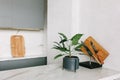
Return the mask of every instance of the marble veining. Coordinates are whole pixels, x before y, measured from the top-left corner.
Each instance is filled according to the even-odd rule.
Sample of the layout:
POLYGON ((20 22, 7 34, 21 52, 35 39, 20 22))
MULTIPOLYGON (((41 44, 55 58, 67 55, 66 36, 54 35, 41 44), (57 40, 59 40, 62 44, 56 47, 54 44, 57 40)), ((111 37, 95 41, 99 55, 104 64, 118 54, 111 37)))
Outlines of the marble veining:
POLYGON ((32 67, 24 68, 11 70, 1 71, 0 72, 0 80, 98 80, 102 78, 102 80, 104 80, 104 76, 105 78, 108 77, 112 76, 118 74, 120 73, 117 71, 116 71, 109 69, 105 68, 89 69, 81 67, 78 67, 80 68, 76 71, 78 72, 73 72, 65 70, 65 68, 63 71, 61 64, 57 65, 59 64, 52 64, 48 65, 40 66, 32 67))
POLYGON ((25 73, 29 71, 22 71, 24 72, 19 72, 15 74, 9 76, 2 80, 7 80, 20 75, 25 73))

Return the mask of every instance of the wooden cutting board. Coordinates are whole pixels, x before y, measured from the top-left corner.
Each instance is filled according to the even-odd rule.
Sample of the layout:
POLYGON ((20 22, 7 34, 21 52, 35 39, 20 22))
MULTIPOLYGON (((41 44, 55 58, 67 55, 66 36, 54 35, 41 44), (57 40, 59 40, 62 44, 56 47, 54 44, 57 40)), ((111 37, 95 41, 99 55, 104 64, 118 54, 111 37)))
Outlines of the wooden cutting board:
MULTIPOLYGON (((108 56, 109 55, 108 51, 103 48, 93 37, 89 36, 84 42, 91 52, 92 52, 93 56, 92 56, 99 64, 104 64, 104 61, 108 56), (93 48, 94 45, 94 48, 93 48), (91 43, 92 42, 92 44, 91 43), (93 45, 92 44, 93 44, 93 45)), ((84 53, 89 56, 87 52, 84 48, 84 47, 81 47, 81 49, 84 53)))
POLYGON ((24 38, 22 35, 14 35, 12 36, 11 37, 11 52, 13 57, 24 57, 25 53, 25 49, 24 38))

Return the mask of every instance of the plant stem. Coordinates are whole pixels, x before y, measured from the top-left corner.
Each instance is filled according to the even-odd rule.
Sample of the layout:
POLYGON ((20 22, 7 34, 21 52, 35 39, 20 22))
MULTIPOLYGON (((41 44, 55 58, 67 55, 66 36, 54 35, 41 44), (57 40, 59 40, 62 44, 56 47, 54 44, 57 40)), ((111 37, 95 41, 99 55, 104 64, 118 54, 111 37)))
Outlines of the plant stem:
POLYGON ((69 46, 69 55, 71 58, 71 46, 69 46))

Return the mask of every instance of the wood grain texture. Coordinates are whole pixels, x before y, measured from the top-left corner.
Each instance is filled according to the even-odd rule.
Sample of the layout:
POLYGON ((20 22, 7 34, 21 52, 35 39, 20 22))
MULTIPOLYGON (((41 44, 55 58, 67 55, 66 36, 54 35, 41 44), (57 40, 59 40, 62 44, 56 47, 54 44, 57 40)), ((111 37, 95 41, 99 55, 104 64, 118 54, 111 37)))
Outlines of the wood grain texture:
POLYGON ((11 36, 11 48, 12 56, 15 57, 24 57, 25 53, 25 49, 24 38, 22 35, 15 35, 11 36))
MULTIPOLYGON (((89 49, 93 55, 91 56, 100 64, 104 64, 104 60, 106 59, 109 54, 95 39, 92 39, 94 38, 90 36, 90 37, 87 38, 84 42, 85 44, 89 49)), ((87 52, 84 47, 81 47, 81 49, 83 52, 85 54, 89 56, 87 52)))

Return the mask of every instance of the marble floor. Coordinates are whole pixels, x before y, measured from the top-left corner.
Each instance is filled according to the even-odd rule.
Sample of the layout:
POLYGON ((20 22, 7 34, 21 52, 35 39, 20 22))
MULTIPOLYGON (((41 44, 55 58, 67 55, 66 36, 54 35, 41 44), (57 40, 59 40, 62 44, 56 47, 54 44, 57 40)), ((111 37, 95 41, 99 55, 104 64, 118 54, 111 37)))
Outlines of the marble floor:
POLYGON ((109 77, 120 74, 120 72, 105 68, 104 68, 88 69, 80 66, 78 70, 76 72, 72 72, 64 69, 63 71, 61 64, 57 65, 59 64, 49 64, 51 65, 39 66, 26 68, 16 69, 12 70, 0 71, 0 80, 109 80, 107 79, 112 80, 116 79, 113 76, 113 79, 111 77, 111 79, 109 77))

